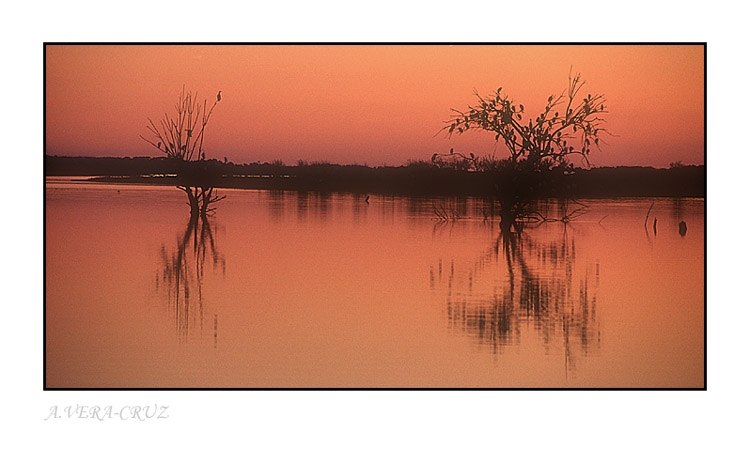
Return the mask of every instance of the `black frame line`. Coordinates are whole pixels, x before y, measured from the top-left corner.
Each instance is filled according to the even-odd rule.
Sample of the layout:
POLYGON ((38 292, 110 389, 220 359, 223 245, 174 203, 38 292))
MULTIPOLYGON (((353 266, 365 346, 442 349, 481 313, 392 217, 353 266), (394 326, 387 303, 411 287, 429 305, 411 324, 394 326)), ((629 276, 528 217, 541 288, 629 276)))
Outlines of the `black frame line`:
POLYGON ((600 388, 587 387, 565 388, 546 388, 540 387, 518 388, 400 388, 374 388, 370 387, 352 388, 321 388, 317 387, 305 388, 207 388, 203 387, 149 388, 49 388, 46 382, 46 296, 46 166, 43 162, 43 239, 43 284, 44 288, 43 303, 43 387, 43 391, 149 391, 158 392, 191 391, 707 391, 707 349, 708 345, 707 326, 708 320, 707 275, 708 271, 707 260, 708 229, 707 214, 708 187, 707 114, 707 73, 707 42, 635 42, 43 42, 43 144, 44 156, 46 152, 46 87, 47 77, 46 60, 47 46, 66 45, 148 45, 181 46, 191 45, 206 46, 291 45, 305 46, 310 45, 328 45, 332 46, 349 45, 385 46, 394 45, 418 46, 423 45, 484 46, 535 45, 584 46, 640 45, 647 46, 684 45, 703 46, 704 70, 704 164, 705 168, 704 177, 706 188, 704 195, 704 373, 702 388, 628 388, 624 387, 600 388))

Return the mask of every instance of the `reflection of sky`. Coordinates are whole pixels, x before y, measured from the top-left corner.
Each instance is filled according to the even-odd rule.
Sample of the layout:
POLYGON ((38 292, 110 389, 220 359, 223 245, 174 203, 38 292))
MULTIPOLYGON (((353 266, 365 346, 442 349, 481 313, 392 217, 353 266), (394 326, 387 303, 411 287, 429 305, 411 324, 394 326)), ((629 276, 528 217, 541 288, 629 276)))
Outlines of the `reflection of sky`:
MULTIPOLYGON (((372 195, 368 205, 361 196, 287 193, 273 197, 268 191, 228 190, 212 221, 217 249, 226 262, 226 272, 215 268, 208 248, 200 289, 209 336, 202 342, 181 342, 163 293, 153 291, 163 268, 162 245, 170 256, 185 235, 188 210, 183 193, 176 189, 138 185, 97 185, 93 188, 48 187, 46 217, 46 352, 48 385, 144 387, 206 386, 237 387, 471 387, 695 385, 703 379, 703 201, 685 200, 681 216, 689 225, 687 236, 679 237, 672 200, 657 200, 650 215, 659 219, 658 235, 646 235, 642 221, 652 200, 588 201, 590 211, 566 229, 570 257, 575 243, 575 260, 549 258, 553 243, 561 255, 562 225, 558 223, 527 230, 530 241, 522 245, 530 272, 557 277, 524 287, 554 293, 569 286, 570 292, 559 299, 562 309, 548 309, 549 317, 524 314, 520 263, 514 263, 516 290, 509 295, 502 244, 497 255, 491 250, 498 234, 497 223, 484 222, 483 202, 467 199, 463 220, 441 224, 434 221, 434 201, 372 195), (452 301, 467 302, 466 314, 482 303, 490 316, 495 298, 512 305, 513 336, 496 354, 479 344, 470 330, 455 329, 446 317, 447 281, 453 268, 452 301), (566 369, 561 322, 570 323, 568 346, 576 369, 566 369), (589 317, 581 315, 580 283, 588 281, 589 317), (591 320, 588 354, 581 349, 582 320, 591 320), (568 261, 572 264, 570 285, 556 276, 566 274, 568 261), (219 327, 216 348, 211 337, 215 319, 219 327)), ((193 275, 197 267, 189 240, 186 267, 193 275)), ((192 283, 191 301, 198 288, 192 283)))

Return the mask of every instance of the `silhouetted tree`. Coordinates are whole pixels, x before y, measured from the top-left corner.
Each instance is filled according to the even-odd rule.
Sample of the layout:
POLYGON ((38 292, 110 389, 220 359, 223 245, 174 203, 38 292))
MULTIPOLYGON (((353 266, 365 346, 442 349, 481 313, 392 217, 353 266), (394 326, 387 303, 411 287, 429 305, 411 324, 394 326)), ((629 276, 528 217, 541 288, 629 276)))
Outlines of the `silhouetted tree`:
POLYGON ((175 105, 175 114, 165 114, 158 124, 148 117, 149 124, 146 128, 152 133, 153 139, 141 138, 165 154, 167 158, 175 162, 179 184, 178 188, 186 192, 191 212, 191 219, 196 219, 199 215, 204 218, 214 209, 210 206, 223 199, 211 185, 211 175, 204 167, 192 161, 206 161, 203 146, 206 128, 213 112, 221 97, 219 92, 215 101, 209 109, 205 98, 201 105, 196 94, 185 92, 184 86, 175 105))
POLYGON ((590 94, 581 98, 579 94, 585 83, 579 74, 570 74, 568 88, 559 95, 550 95, 543 110, 538 116, 528 116, 528 123, 524 123, 525 106, 517 103, 502 93, 502 86, 486 99, 475 92, 478 102, 464 111, 453 110, 454 116, 440 132, 446 132, 449 137, 472 130, 482 130, 494 133, 496 142, 502 139, 509 155, 506 159, 496 159, 493 155, 483 156, 454 152, 452 148, 448 154, 434 154, 432 158, 433 163, 486 174, 489 178, 493 196, 501 203, 501 225, 507 228, 526 213, 530 202, 542 195, 558 192, 565 184, 564 175, 574 172, 569 157, 578 154, 587 165, 592 143, 598 147, 601 135, 606 132, 601 115, 606 112, 606 99, 601 94, 590 94))

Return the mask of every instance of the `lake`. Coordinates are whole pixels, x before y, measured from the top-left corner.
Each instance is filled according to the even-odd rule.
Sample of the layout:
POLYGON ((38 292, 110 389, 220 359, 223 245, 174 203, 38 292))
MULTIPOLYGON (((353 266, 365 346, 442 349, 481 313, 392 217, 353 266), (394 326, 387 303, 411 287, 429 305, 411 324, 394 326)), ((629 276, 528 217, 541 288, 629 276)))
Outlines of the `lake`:
POLYGON ((582 200, 577 204, 543 203, 538 209, 549 217, 560 217, 562 207, 585 212, 570 223, 550 222, 527 225, 521 234, 503 236, 488 204, 477 198, 413 198, 287 191, 223 190, 225 197, 208 223, 190 224, 184 192, 166 186, 80 183, 68 178, 46 179, 45 232, 45 376, 47 388, 704 388, 704 199, 644 198, 582 200), (436 211, 447 212, 451 220, 438 221, 436 211), (688 226, 680 233, 681 220, 688 226))

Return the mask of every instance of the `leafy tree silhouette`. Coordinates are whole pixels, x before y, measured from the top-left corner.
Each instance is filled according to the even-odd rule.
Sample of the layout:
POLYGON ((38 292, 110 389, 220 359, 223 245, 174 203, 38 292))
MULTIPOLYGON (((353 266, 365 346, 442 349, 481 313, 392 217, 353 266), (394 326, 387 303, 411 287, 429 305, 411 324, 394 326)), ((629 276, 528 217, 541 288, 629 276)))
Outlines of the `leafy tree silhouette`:
POLYGON ((598 94, 591 94, 581 97, 581 90, 585 83, 579 75, 570 73, 567 89, 558 95, 550 95, 543 110, 538 116, 528 116, 528 123, 524 122, 526 108, 502 93, 502 86, 485 99, 475 91, 478 102, 464 111, 452 109, 453 115, 439 133, 445 132, 448 137, 474 130, 494 132, 496 142, 502 139, 509 155, 506 159, 497 159, 494 155, 478 156, 456 152, 452 149, 446 154, 434 153, 431 161, 439 166, 478 172, 487 177, 491 195, 500 202, 501 227, 508 229, 521 219, 526 218, 531 202, 545 194, 563 194, 567 181, 565 177, 573 172, 573 165, 569 158, 574 155, 579 155, 587 166, 592 145, 599 147, 602 134, 609 133, 603 126, 606 121, 601 116, 607 112, 605 96, 598 94))

